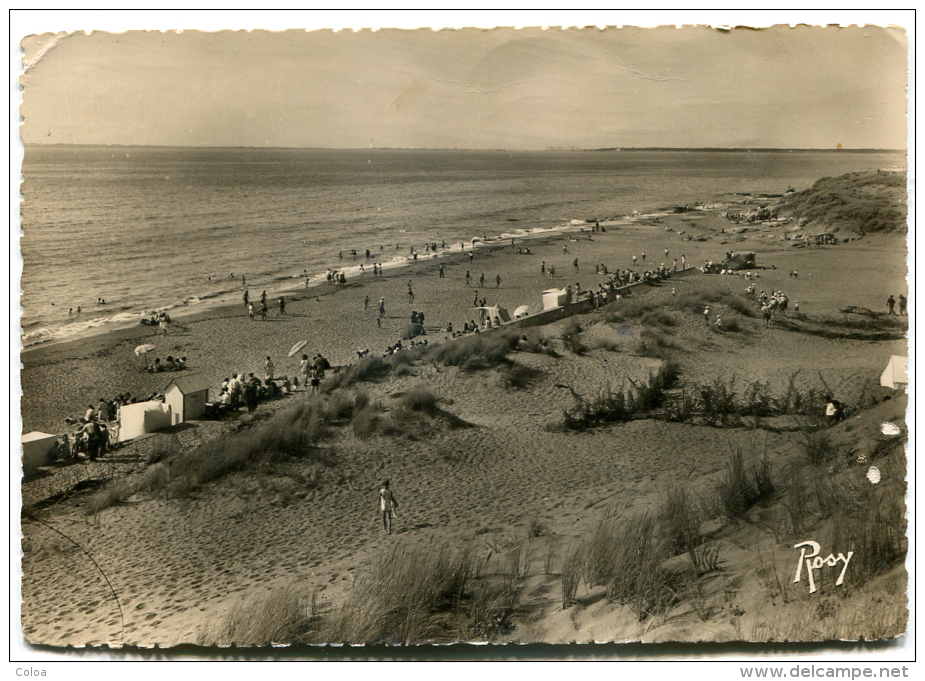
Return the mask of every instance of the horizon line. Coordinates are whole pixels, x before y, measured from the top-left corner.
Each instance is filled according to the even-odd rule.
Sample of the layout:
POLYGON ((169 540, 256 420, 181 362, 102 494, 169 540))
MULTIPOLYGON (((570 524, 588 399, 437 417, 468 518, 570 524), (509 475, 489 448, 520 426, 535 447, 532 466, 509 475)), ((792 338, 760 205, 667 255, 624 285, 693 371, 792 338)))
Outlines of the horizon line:
POLYGON ((313 146, 264 146, 242 145, 179 145, 157 144, 93 143, 63 143, 23 142, 23 147, 49 147, 141 148, 164 149, 238 149, 261 150, 313 150, 336 151, 467 151, 544 152, 550 151, 573 152, 669 151, 692 151, 737 152, 761 151, 776 152, 780 151, 813 152, 867 152, 909 153, 907 149, 873 148, 869 147, 847 148, 817 147, 721 147, 637 146, 593 147, 553 146, 543 148, 459 147, 335 147, 313 146))

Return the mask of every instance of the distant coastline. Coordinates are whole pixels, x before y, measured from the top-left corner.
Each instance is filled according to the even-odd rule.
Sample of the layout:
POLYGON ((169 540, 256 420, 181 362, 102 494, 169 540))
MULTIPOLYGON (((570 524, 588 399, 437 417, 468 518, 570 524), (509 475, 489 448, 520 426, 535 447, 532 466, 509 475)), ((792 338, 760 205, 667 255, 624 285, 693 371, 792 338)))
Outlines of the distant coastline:
POLYGON ((203 149, 280 150, 302 151, 307 150, 332 151, 437 151, 537 153, 550 152, 667 152, 748 153, 896 153, 907 154, 907 149, 868 148, 779 148, 745 147, 741 148, 723 147, 619 147, 594 148, 554 147, 539 149, 470 148, 408 147, 333 147, 311 146, 302 147, 198 145, 194 146, 133 144, 89 144, 25 142, 24 148, 111 148, 115 149, 136 148, 163 149, 203 149))

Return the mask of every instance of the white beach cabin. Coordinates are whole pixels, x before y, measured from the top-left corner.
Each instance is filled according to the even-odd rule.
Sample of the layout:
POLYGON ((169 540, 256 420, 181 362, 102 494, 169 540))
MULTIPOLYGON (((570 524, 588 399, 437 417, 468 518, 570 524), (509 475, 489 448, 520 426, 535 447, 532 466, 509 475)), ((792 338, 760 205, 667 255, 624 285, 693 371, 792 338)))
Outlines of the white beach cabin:
POLYGON ((542 297, 544 311, 563 306, 568 302, 567 294, 565 289, 551 289, 543 291, 542 297))
POLYGON ((159 401, 147 401, 123 406, 120 408, 119 429, 119 441, 122 442, 164 429, 171 426, 170 407, 159 401))
POLYGON ((21 442, 23 451, 22 456, 23 471, 27 476, 38 472, 38 467, 50 464, 49 455, 57 439, 57 435, 52 435, 40 432, 31 432, 21 436, 21 442))
POLYGON ((171 421, 173 425, 187 421, 201 418, 205 412, 210 384, 202 374, 193 374, 172 379, 165 389, 165 404, 171 409, 171 421))
POLYGON ((908 361, 908 357, 892 355, 884 371, 881 376, 881 385, 889 388, 906 388, 908 384, 908 376, 907 371, 908 361))

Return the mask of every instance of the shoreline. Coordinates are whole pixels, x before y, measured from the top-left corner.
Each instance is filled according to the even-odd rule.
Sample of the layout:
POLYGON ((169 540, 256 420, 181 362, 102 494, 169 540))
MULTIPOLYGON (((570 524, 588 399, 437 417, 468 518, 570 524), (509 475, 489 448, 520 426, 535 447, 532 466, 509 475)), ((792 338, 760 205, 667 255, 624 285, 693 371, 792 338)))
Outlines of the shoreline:
MULTIPOLYGON (((72 349, 93 344, 97 350, 116 345, 127 339, 156 335, 156 327, 141 324, 140 318, 149 316, 147 312, 140 312, 136 322, 120 322, 95 326, 67 337, 39 341, 22 347, 20 357, 24 364, 50 360, 43 355, 74 357, 72 349)), ((241 304, 228 298, 230 292, 213 298, 203 299, 194 306, 168 306, 154 309, 168 311, 173 323, 194 323, 237 308, 241 304)), ((549 239, 587 229, 591 223, 584 222, 580 224, 568 224, 521 234, 505 233, 486 239, 478 238, 480 242, 469 246, 469 250, 503 247, 508 239, 523 242, 549 239)), ((304 286, 305 278, 300 275, 285 278, 297 283, 266 287, 267 297, 276 300, 281 296, 286 296, 288 302, 318 295, 316 291, 328 284, 323 274, 309 275, 309 284, 304 286)), ((415 259, 407 256, 383 263, 382 270, 388 274, 403 270, 413 271, 416 266, 434 262, 451 262, 466 255, 468 250, 455 250, 450 246, 444 250, 415 259)), ((373 278, 369 267, 365 273, 359 273, 359 264, 367 265, 364 257, 362 263, 351 259, 350 264, 334 271, 344 271, 348 277, 348 286, 360 284, 373 278)), ((640 215, 605 218, 600 221, 602 225, 629 225, 644 219, 664 215, 658 212, 648 212, 640 215)), ((241 287, 239 293, 246 289, 241 287)))
MULTIPOLYGON (((713 203, 693 213, 649 213, 601 221, 606 233, 593 233, 589 224, 563 225, 557 230, 515 239, 515 247, 501 238, 476 243, 475 250, 449 250, 395 267, 384 267, 383 276, 364 275, 348 281, 347 286, 294 287, 287 293, 286 316, 280 316, 272 301, 267 321, 250 321, 239 300, 217 299, 214 305, 177 316, 164 337, 157 328, 140 324, 29 346, 20 350, 22 398, 19 405, 24 431, 64 432, 64 418, 81 414, 87 402, 127 393, 137 397, 163 392, 168 382, 176 376, 200 374, 216 389, 223 378, 242 371, 261 375, 267 354, 273 357, 279 375, 297 373, 298 359, 286 357, 294 342, 305 340, 308 356, 321 352, 334 366, 353 363, 364 349, 378 355, 402 336, 413 310, 426 313, 427 340, 431 343, 443 341, 449 322, 457 329, 477 316, 473 296, 512 311, 525 304, 532 313, 541 311, 543 290, 579 284, 583 290, 595 289, 605 278, 595 272, 595 264, 641 272, 664 264, 671 270, 674 259, 686 253, 686 265, 696 267, 706 260, 720 260, 728 250, 757 252, 762 267, 784 259, 800 263, 800 288, 784 280, 776 285, 793 293, 803 309, 814 312, 815 289, 798 290, 824 274, 822 264, 816 264, 815 250, 795 249, 783 237, 787 227, 759 224, 744 234, 725 231, 731 225, 721 215, 723 208, 713 203), (182 372, 151 374, 143 370, 146 360, 170 355, 188 357, 187 368, 182 372), (145 359, 134 356, 134 346, 149 342, 157 348, 145 359), (557 268, 554 279, 540 273, 542 263, 557 268), (375 300, 386 299, 386 314, 378 319, 375 300), (633 265, 632 254, 649 253, 648 261, 633 265), (531 255, 516 253, 517 244, 529 243, 531 255), (473 287, 465 286, 465 271, 472 270, 473 287), (487 280, 484 289, 475 285, 482 273, 487 280), (408 282, 413 283, 414 299, 408 296, 408 282), (439 264, 445 267, 445 278, 439 278, 439 264), (580 272, 572 266, 576 256, 580 261, 580 272), (666 247, 672 254, 663 258, 666 247)), ((854 304, 876 309, 879 299, 862 295, 854 304)), ((866 252, 879 250, 877 237, 868 237, 860 248, 866 252)), ((761 271, 768 289, 781 272, 761 271)), ((854 244, 837 247, 855 251, 854 244)))
MULTIPOLYGON (((564 225, 558 230, 515 239, 514 250, 509 240, 477 241, 475 250, 451 250, 385 270, 378 278, 369 273, 338 287, 322 285, 293 289, 287 296, 286 316, 280 316, 271 301, 268 321, 250 321, 240 301, 218 300, 214 306, 175 316, 166 336, 158 334, 159 328, 140 324, 29 346, 20 351, 22 396, 20 406, 23 431, 63 432, 66 417, 80 415, 89 400, 110 399, 125 392, 139 397, 161 392, 173 377, 201 373, 216 389, 223 378, 240 371, 261 373, 267 354, 273 357, 279 375, 295 375, 299 359, 285 356, 294 342, 307 339, 309 356, 321 351, 334 366, 356 362, 357 352, 368 349, 377 355, 400 339, 414 309, 426 313, 427 338, 431 344, 443 340, 448 322, 457 328, 479 316, 473 309, 475 291, 491 305, 497 304, 512 310, 527 304, 532 312, 542 311, 542 291, 581 283, 583 289, 595 288, 604 278, 594 272, 596 262, 623 269, 632 267, 631 254, 647 250, 660 253, 664 244, 678 244, 680 234, 663 231, 668 223, 683 225, 684 215, 662 216, 663 224, 653 224, 654 215, 647 214, 601 221, 606 233, 592 233, 590 224, 564 225), (144 371, 145 362, 170 355, 188 357, 185 371, 153 374, 144 371), (147 358, 135 357, 133 349, 143 342, 157 347, 147 358), (556 278, 541 275, 541 262, 556 266, 556 278), (382 296, 386 301, 386 315, 377 321, 376 302, 382 296), (531 255, 516 253, 517 244, 529 243, 531 255), (473 288, 464 286, 466 269, 472 270, 473 288), (412 304, 407 294, 407 282, 413 282, 415 298, 412 304), (486 275, 485 289, 475 286, 481 274, 486 275), (580 257, 581 271, 574 273, 573 258, 580 257), (439 278, 438 265, 445 267, 445 278, 439 278), (367 294, 371 305, 363 309, 367 294)), ((714 258, 723 252, 716 244, 685 242, 688 265, 699 264, 700 254, 714 258)), ((697 223, 715 222, 717 233, 721 219, 706 210, 697 223)), ((653 256, 648 267, 657 267, 660 261, 653 256)), ((681 246, 674 245, 680 263, 681 246)), ((637 272, 648 268, 641 262, 637 272)))

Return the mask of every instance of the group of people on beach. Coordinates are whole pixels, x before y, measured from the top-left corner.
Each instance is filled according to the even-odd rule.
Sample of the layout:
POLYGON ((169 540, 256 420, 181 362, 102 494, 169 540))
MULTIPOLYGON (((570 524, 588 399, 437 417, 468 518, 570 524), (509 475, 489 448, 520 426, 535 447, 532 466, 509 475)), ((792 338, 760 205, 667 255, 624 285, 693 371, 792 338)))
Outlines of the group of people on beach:
POLYGON ((152 373, 157 373, 171 371, 180 371, 186 369, 187 358, 185 356, 176 358, 172 356, 167 356, 166 361, 162 363, 160 358, 155 358, 154 363, 148 367, 148 371, 152 373))
POLYGON ((231 378, 223 378, 218 399, 213 408, 214 412, 218 415, 228 411, 236 411, 242 406, 246 406, 248 413, 253 413, 260 401, 290 394, 299 384, 297 377, 292 382, 287 376, 275 377, 272 361, 268 355, 266 373, 264 381, 258 378, 251 372, 245 376, 243 372, 233 374, 231 378))
MULTIPOLYGON (((262 321, 267 321, 269 318, 269 311, 267 299, 267 293, 264 289, 260 297, 259 313, 262 321)), ((250 299, 249 291, 245 290, 243 297, 244 304, 248 315, 253 322, 258 310, 250 299)), ((286 301, 284 296, 280 296, 277 302, 280 316, 286 315, 286 301)))
POLYGON ((95 461, 106 454, 110 447, 110 438, 117 439, 122 408, 127 405, 154 399, 163 399, 163 395, 154 394, 147 398, 136 398, 125 392, 111 400, 101 397, 96 406, 90 404, 83 416, 76 418, 65 418, 65 423, 74 428, 73 432, 62 434, 56 441, 51 453, 51 460, 55 462, 65 462, 85 457, 88 461, 95 461))

